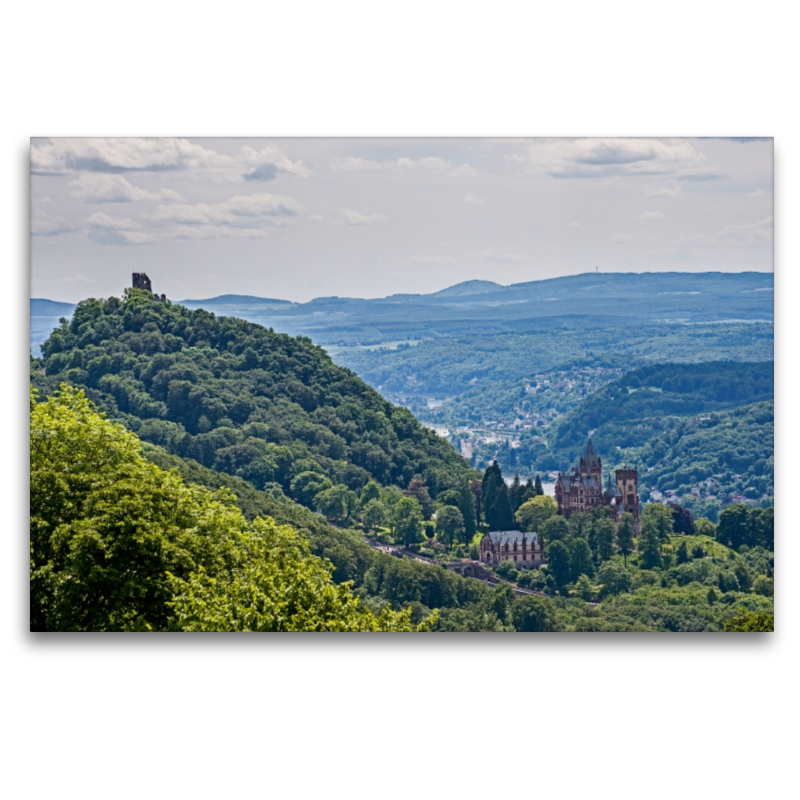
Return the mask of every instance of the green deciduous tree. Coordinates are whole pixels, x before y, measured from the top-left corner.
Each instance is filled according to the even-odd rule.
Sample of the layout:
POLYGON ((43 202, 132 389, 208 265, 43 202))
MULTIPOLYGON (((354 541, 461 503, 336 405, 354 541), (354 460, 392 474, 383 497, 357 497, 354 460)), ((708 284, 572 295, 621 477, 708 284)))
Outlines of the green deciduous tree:
POLYGON ((633 516, 629 513, 624 513, 620 516, 617 528, 617 545, 623 556, 625 566, 627 567, 627 555, 631 553, 633 549, 635 540, 634 533, 633 516))
POLYGON ((460 541, 463 539, 465 529, 463 516, 460 510, 456 506, 448 505, 439 508, 436 517, 436 534, 438 539, 448 546, 460 541))
POLYGON ((645 569, 649 569, 662 566, 661 547, 657 521, 651 518, 643 519, 642 528, 642 532, 637 544, 638 549, 641 554, 641 566, 645 569))
POLYGON ((30 460, 30 576, 31 628, 35 630, 411 630, 408 613, 385 612, 377 617, 364 608, 347 583, 333 584, 331 563, 310 554, 305 538, 267 518, 248 523, 227 491, 212 492, 183 482, 176 472, 166 472, 143 459, 138 437, 100 415, 83 394, 62 384, 61 390, 40 404, 31 393, 30 460))
POLYGON ((572 536, 577 536, 588 540, 591 523, 589 515, 583 512, 573 512, 569 518, 570 534, 572 536))
POLYGON ((544 521, 538 532, 545 542, 566 539, 570 533, 568 522, 563 516, 558 515, 554 515, 544 521))
POLYGON ((544 598, 529 596, 518 597, 513 605, 512 614, 512 620, 515 630, 522 632, 548 632, 556 629, 556 621, 552 603, 544 598))
POLYGON ((602 585, 601 596, 614 595, 630 591, 631 587, 631 575, 625 568, 616 561, 608 561, 603 564, 598 571, 597 576, 597 581, 602 585))
POLYGON ((716 537, 716 525, 705 517, 701 517, 695 520, 695 535, 701 535, 708 536, 712 539, 716 537))
POLYGON ((763 612, 751 612, 741 607, 734 616, 725 621, 724 628, 725 632, 774 632, 774 614, 763 612))
POLYGON ((548 571, 552 575, 557 587, 561 590, 570 582, 571 576, 571 571, 570 552, 564 542, 556 541, 549 544, 545 549, 545 556, 547 560, 548 571))
POLYGON ((386 509, 382 502, 378 499, 374 498, 367 503, 362 512, 362 519, 365 530, 374 530, 384 525, 387 519, 388 514, 386 509))
POLYGON ((330 521, 342 523, 349 519, 350 515, 356 504, 357 500, 356 494, 342 484, 337 484, 314 495, 314 507, 330 521))
POLYGON ((583 574, 590 577, 594 576, 594 567, 592 561, 592 555, 589 546, 585 539, 578 537, 569 537, 565 542, 570 554, 570 568, 571 572, 570 576, 572 581, 577 580, 579 576, 583 574))
POLYGON ((593 525, 593 538, 595 546, 595 551, 600 561, 605 561, 611 558, 614 553, 616 538, 616 527, 611 519, 603 517, 595 521, 593 525))
POLYGON ((395 537, 407 546, 419 541, 421 537, 423 518, 422 508, 414 497, 402 497, 395 506, 392 518, 392 526, 395 537))
POLYGON ((521 506, 516 515, 516 519, 523 531, 532 532, 538 532, 545 521, 555 515, 557 510, 557 505, 554 499, 548 496, 542 495, 534 498, 528 501, 521 506))
POLYGON ((665 505, 657 503, 649 503, 645 505, 641 518, 642 526, 649 525, 653 530, 661 543, 668 543, 673 532, 673 517, 671 509, 665 505))

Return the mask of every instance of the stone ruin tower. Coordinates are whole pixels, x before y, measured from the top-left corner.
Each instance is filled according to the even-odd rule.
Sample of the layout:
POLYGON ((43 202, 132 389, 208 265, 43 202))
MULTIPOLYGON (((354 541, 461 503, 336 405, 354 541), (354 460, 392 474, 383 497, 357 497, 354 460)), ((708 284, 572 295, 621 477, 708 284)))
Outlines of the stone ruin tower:
POLYGON ((152 292, 151 280, 149 278, 146 273, 138 273, 136 272, 132 274, 132 288, 149 292, 154 295, 155 299, 162 302, 166 300, 165 294, 158 295, 152 292))

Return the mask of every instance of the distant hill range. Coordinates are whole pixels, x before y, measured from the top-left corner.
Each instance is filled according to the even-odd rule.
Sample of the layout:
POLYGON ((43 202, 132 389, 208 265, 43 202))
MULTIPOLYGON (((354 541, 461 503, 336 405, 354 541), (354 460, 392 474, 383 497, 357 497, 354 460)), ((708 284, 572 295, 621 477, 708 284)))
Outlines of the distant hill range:
MULTIPOLYGON (((650 273, 592 273, 519 283, 506 286, 490 281, 469 280, 430 294, 399 294, 374 299, 323 297, 304 303, 245 295, 228 294, 206 299, 177 301, 190 309, 205 308, 219 315, 240 317, 291 335, 308 335, 318 344, 333 345, 371 344, 417 338, 437 338, 479 333, 519 333, 533 330, 692 324, 703 323, 773 321, 773 299, 774 277, 772 273, 702 273, 658 272, 650 273)), ((31 299, 31 314, 56 318, 72 311, 73 305, 31 299)))
POLYGON ((186 305, 241 317, 290 334, 310 336, 316 343, 330 345, 363 345, 417 338, 437 338, 480 333, 516 333, 534 330, 707 323, 773 321, 773 294, 774 278, 772 273, 670 273, 591 273, 503 286, 491 281, 469 280, 431 294, 399 294, 369 300, 334 296, 317 298, 307 303, 292 303, 253 298, 239 302, 215 298, 205 301, 185 301, 186 305))
POLYGON ((190 299, 178 301, 181 305, 191 308, 224 306, 231 305, 243 305, 275 307, 286 307, 296 305, 290 301, 246 295, 230 294, 225 294, 213 298, 198 300, 192 300, 190 299))
POLYGON ((70 316, 74 310, 76 304, 55 301, 39 298, 30 298, 30 317, 42 316, 46 317, 63 316, 70 316))

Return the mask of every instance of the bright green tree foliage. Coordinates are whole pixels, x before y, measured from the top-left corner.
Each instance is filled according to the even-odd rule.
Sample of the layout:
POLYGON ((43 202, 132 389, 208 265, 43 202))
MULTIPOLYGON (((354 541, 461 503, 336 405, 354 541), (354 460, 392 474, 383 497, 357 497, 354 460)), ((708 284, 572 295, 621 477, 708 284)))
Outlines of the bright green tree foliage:
POLYGON ((736 615, 724 622, 724 630, 727 632, 774 632, 774 614, 763 612, 750 612, 743 608, 740 608, 736 615))
POLYGON ((463 516, 457 507, 448 505, 440 508, 437 513, 436 526, 436 532, 437 536, 442 542, 448 546, 463 539, 465 529, 463 516))
POLYGON ((603 517, 594 522, 594 539, 597 555, 600 561, 605 561, 613 556, 616 538, 616 527, 611 519, 603 517))
POLYGON ((643 528, 648 525, 654 531, 660 542, 664 543, 668 543, 674 531, 673 526, 673 515, 671 510, 668 506, 657 503, 649 503, 644 508, 641 519, 643 528))
POLYGON ((395 537, 401 541, 407 546, 420 540, 423 521, 423 512, 419 503, 414 497, 402 497, 395 506, 392 519, 392 525, 395 537))
POLYGON ((637 545, 641 555, 641 564, 644 569, 650 569, 662 566, 661 547, 661 541, 659 537, 657 522, 651 518, 644 520, 642 527, 642 533, 638 541, 637 545))
POLYGON ((555 514, 557 510, 557 505, 554 499, 545 495, 540 495, 524 503, 517 512, 516 519, 522 530, 529 532, 538 532, 544 522, 555 514))
POLYGON ((142 459, 138 437, 103 418, 82 393, 65 386, 41 404, 31 392, 30 570, 32 630, 410 630, 409 613, 387 612, 377 617, 361 606, 347 584, 334 585, 329 562, 310 555, 306 541, 290 528, 262 518, 249 524, 226 491, 214 492, 184 483, 175 472, 166 472, 142 459))
POLYGON ((387 518, 387 512, 385 507, 379 499, 371 499, 364 508, 362 514, 363 523, 365 530, 376 529, 384 524, 387 518))
POLYGON ((546 543, 557 540, 565 540, 570 534, 570 528, 568 522, 563 516, 557 515, 553 515, 544 521, 538 531, 546 543))
POLYGON ((587 542, 582 538, 576 537, 572 537, 564 541, 570 553, 570 577, 573 582, 583 575, 590 577, 594 576, 594 567, 592 561, 591 552, 587 542))
POLYGON ((559 589, 563 588, 571 580, 571 564, 570 553, 565 543, 559 541, 555 541, 545 547, 545 554, 547 561, 548 569, 559 589))

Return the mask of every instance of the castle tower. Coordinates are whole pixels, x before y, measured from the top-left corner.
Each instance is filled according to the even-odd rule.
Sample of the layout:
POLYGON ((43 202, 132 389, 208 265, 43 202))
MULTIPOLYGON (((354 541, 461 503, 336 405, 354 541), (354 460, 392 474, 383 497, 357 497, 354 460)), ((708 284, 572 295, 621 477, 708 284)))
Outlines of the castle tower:
POLYGON ((579 471, 582 476, 592 476, 597 479, 598 487, 602 487, 602 461, 594 449, 591 438, 589 438, 586 450, 579 463, 579 471))
POLYGON ((616 470, 616 484, 618 492, 621 494, 621 510, 632 514, 635 524, 638 529, 639 517, 638 472, 636 469, 631 469, 625 468, 616 470))
POLYGON ((146 273, 132 273, 132 288, 147 291, 152 293, 152 289, 151 282, 146 273))

